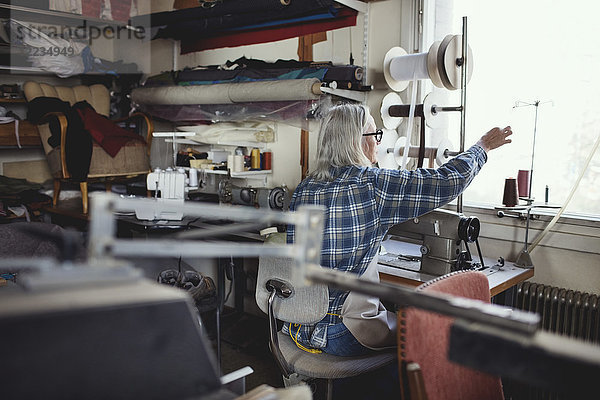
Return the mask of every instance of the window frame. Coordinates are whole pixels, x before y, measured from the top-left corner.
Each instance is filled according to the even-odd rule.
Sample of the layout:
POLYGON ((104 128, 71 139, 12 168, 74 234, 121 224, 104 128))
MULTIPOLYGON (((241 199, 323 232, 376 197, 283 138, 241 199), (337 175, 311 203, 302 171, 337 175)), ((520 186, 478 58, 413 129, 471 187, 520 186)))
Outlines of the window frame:
MULTIPOLYGON (((580 215, 572 213, 564 213, 559 219, 551 232, 542 241, 539 245, 562 249, 574 250, 596 254, 600 254, 600 215, 580 215), (575 235, 575 240, 565 240, 562 245, 551 241, 556 244, 547 244, 550 234, 569 237, 575 235), (591 243, 596 243, 591 249, 587 246, 591 243)), ((402 0, 401 33, 400 45, 410 53, 426 51, 425 44, 433 42, 435 27, 435 17, 434 13, 436 0, 402 0)), ((494 225, 505 231, 520 227, 525 228, 526 220, 510 217, 498 218, 498 208, 493 206, 477 204, 463 201, 462 212, 466 214, 475 214, 481 218, 483 222, 494 225)), ((542 231, 559 210, 549 211, 541 209, 535 209, 531 212, 529 240, 530 244, 536 237, 538 232, 542 231)), ((430 80, 420 80, 418 84, 417 99, 422 102, 423 94, 428 93, 434 88, 430 80)), ((442 208, 457 211, 456 200, 442 208)), ((510 235, 502 234, 503 240, 509 240, 519 242, 524 240, 516 238, 509 239, 510 235)), ((513 232, 513 236, 520 235, 513 232)), ((524 236, 525 229, 522 230, 524 236)))

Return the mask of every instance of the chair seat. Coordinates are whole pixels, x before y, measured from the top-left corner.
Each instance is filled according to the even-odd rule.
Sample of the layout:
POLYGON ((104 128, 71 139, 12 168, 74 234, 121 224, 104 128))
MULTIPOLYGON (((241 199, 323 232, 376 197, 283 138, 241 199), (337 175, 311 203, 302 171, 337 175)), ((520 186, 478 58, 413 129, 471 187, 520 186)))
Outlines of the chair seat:
POLYGON ((125 175, 144 174, 149 172, 150 167, 146 144, 143 142, 135 140, 131 140, 122 147, 115 157, 112 157, 105 151, 98 144, 94 142, 93 149, 88 178, 125 175))
POLYGON ((288 335, 278 331, 279 345, 282 353, 287 362, 293 366, 294 371, 301 375, 321 379, 336 379, 356 376, 382 367, 396 360, 396 355, 397 349, 391 349, 388 351, 380 351, 368 355, 357 357, 345 357, 332 355, 324 353, 313 354, 298 348, 288 335))

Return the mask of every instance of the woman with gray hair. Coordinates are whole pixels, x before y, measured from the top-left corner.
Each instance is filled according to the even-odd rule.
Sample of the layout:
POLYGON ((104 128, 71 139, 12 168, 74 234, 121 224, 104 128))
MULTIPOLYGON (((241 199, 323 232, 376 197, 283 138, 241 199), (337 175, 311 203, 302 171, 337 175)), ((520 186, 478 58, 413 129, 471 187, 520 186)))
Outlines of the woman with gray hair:
MULTIPOLYGON (((437 169, 396 170, 372 167, 377 160, 376 147, 384 131, 376 130, 374 119, 365 106, 358 104, 340 104, 333 107, 324 118, 320 126, 315 169, 296 187, 290 206, 291 211, 304 204, 323 205, 326 209, 321 256, 321 266, 357 274, 362 279, 378 281, 377 256, 381 241, 391 226, 422 215, 450 202, 464 191, 487 160, 487 152, 510 142, 511 128, 494 128, 482 136, 476 144, 437 169)), ((298 346, 312 352, 323 352, 343 356, 353 356, 396 345, 395 315, 387 311, 379 300, 341 290, 330 289, 329 310, 325 318, 315 325, 302 325, 289 321, 284 324, 283 331, 293 336, 298 346)), ((288 242, 294 241, 294 227, 288 227, 288 242)))

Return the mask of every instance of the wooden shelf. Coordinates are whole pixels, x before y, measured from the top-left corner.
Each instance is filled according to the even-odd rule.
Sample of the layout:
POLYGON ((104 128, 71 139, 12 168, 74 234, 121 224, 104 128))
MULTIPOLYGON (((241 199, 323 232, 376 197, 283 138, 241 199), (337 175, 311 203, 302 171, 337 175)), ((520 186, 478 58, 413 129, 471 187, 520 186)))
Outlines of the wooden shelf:
MULTIPOLYGON (((235 172, 231 172, 230 176, 233 178, 246 178, 266 175, 271 174, 273 170, 258 170, 254 171, 247 171, 235 172)), ((198 172, 204 171, 209 174, 227 175, 227 171, 223 170, 208 170, 210 169, 202 170, 199 169, 198 172)))
POLYGON ((23 98, 0 98, 0 103, 26 103, 27 101, 23 98))
MULTIPOLYGON (((36 126, 27 121, 19 121, 19 142, 22 147, 39 147, 42 145, 37 128, 36 126)), ((17 147, 18 145, 15 133, 15 122, 10 122, 12 123, 0 124, 0 146, 6 146, 17 147)))

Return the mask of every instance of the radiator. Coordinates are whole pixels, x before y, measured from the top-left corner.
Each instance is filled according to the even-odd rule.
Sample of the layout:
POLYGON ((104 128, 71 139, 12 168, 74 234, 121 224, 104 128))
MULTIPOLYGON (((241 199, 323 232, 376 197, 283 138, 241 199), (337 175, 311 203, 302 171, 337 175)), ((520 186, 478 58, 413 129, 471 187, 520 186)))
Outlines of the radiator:
MULTIPOLYGON (((568 289, 530 282, 522 282, 517 285, 513 298, 513 308, 534 312, 541 316, 541 328, 547 331, 600 345, 600 328, 599 295, 590 293, 585 293, 568 289)), ((503 380, 506 399, 521 400, 563 399, 567 397, 506 379, 503 380)))

